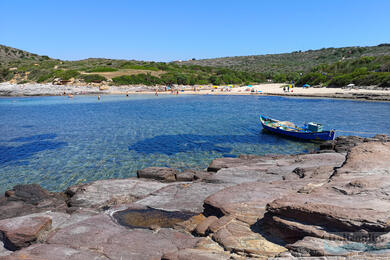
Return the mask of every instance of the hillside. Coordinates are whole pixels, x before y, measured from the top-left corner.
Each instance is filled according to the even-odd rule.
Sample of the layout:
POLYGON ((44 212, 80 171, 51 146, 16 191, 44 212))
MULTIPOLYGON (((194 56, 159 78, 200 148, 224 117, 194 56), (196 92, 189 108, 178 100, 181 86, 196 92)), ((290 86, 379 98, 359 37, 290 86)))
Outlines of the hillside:
POLYGON ((379 56, 390 55, 390 44, 381 44, 377 46, 363 47, 324 48, 319 50, 311 50, 302 52, 298 51, 290 53, 264 55, 244 56, 229 57, 197 60, 192 60, 178 63, 188 65, 196 65, 216 67, 222 67, 242 71, 269 73, 306 72, 312 68, 321 64, 331 64, 342 60, 349 59, 359 58, 363 56, 379 56))
POLYGON ((374 47, 358 47, 330 48, 312 51, 270 55, 248 56, 181 62, 150 62, 131 60, 119 60, 99 58, 92 58, 75 61, 64 61, 34 54, 6 46, 0 45, 0 82, 7 81, 20 84, 29 82, 63 84, 87 84, 92 83, 116 85, 216 85, 247 85, 270 81, 280 83, 296 82, 297 86, 307 84, 334 87, 341 87, 352 83, 361 86, 369 86, 374 85, 384 88, 390 87, 390 44, 382 44, 374 47))
POLYGON ((170 85, 174 84, 183 85, 203 85, 207 84, 220 85, 225 83, 234 84, 248 84, 251 82, 257 83, 265 81, 264 75, 259 73, 252 73, 236 71, 223 68, 213 68, 206 66, 189 65, 189 66, 172 63, 158 62, 149 62, 130 60, 121 60, 98 58, 92 58, 75 61, 64 61, 56 59, 51 59, 46 56, 41 56, 5 46, 0 46, 2 55, 0 62, 0 82, 8 81, 12 83, 16 83, 21 84, 30 82, 64 84, 75 84, 96 83, 116 85, 170 85))
POLYGON ((47 56, 42 56, 25 51, 3 45, 0 44, 0 65, 4 65, 12 62, 29 61, 39 61, 51 59, 47 56))

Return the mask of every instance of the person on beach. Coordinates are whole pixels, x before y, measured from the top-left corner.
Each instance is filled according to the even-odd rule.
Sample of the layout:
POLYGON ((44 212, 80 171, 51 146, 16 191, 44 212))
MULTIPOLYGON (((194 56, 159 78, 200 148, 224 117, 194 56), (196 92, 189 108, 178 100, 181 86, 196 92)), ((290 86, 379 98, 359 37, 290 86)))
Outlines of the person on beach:
POLYGON ((102 99, 101 98, 99 94, 98 96, 98 100, 102 99))
POLYGON ((155 94, 155 96, 158 96, 158 93, 156 89, 155 94))
POLYGON ((129 95, 127 91, 126 93, 126 97, 130 96, 129 95))

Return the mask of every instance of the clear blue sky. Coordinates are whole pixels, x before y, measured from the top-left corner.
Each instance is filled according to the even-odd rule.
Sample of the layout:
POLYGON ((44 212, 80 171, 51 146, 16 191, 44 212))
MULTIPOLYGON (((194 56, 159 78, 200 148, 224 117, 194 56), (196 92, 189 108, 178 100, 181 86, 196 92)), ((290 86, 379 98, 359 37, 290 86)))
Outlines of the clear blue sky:
POLYGON ((362 46, 376 45, 380 43, 390 42, 390 0, 384 0, 252 0, 163 0, 135 1, 114 0, 110 1, 96 0, 0 0, 0 43, 5 45, 56 58, 71 60, 94 57, 118 58, 144 60, 167 61, 194 58, 208 58, 229 56, 280 53, 298 50, 317 49, 325 47, 362 46))

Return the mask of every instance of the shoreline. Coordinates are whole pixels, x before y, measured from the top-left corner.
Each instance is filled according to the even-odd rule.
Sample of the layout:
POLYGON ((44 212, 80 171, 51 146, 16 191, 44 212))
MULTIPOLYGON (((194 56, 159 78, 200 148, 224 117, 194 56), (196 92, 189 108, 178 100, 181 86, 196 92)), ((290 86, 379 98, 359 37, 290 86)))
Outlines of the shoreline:
POLYGON ((302 259, 299 257, 332 257, 336 251, 341 259, 348 259, 353 256, 369 259, 390 258, 390 248, 383 243, 388 241, 389 179, 386 173, 389 166, 390 137, 381 134, 371 138, 345 136, 323 143, 318 153, 285 155, 242 155, 237 158, 220 158, 213 160, 206 171, 189 170, 181 173, 175 168, 150 167, 137 171, 137 176, 133 178, 100 180, 68 187, 64 192, 50 192, 35 184, 17 185, 0 198, 0 231, 3 235, 0 241, 0 260, 28 259, 69 259, 69 251, 84 259, 100 258, 105 259, 156 259, 167 260, 190 259, 287 259, 302 259))
MULTIPOLYGON (((366 89, 319 88, 311 88, 307 89, 295 87, 291 92, 284 92, 283 89, 284 84, 259 84, 250 88, 246 86, 242 87, 236 87, 231 89, 225 88, 214 89, 210 86, 180 86, 176 87, 180 95, 242 95, 269 96, 296 97, 301 98, 320 98, 341 99, 386 102, 390 102, 390 90, 366 89), (194 87, 198 90, 194 92, 194 87)), ((0 83, 0 97, 21 97, 44 96, 62 96, 70 94, 73 95, 120 95, 151 94, 155 94, 157 89, 159 95, 172 95, 171 91, 164 91, 164 88, 160 86, 155 87, 145 86, 112 86, 66 85, 40 84, 22 84, 0 83)))

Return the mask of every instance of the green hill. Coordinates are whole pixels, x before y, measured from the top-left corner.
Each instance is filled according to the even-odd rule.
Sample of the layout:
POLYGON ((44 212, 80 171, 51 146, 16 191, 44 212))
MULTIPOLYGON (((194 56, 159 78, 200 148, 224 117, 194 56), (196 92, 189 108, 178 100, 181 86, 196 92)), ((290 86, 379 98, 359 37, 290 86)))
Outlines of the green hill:
POLYGON ((150 62, 130 60, 119 60, 99 58, 92 58, 75 61, 64 61, 34 54, 6 46, 0 44, 0 82, 9 81, 16 83, 36 82, 41 83, 48 83, 53 82, 61 84, 74 83, 101 83, 115 85, 169 85, 173 84, 184 85, 225 85, 230 84, 245 85, 269 81, 283 83, 294 81, 299 85, 308 84, 335 87, 345 86, 351 83, 362 86, 376 85, 382 87, 390 87, 390 44, 383 44, 372 47, 359 47, 329 48, 318 50, 281 54, 250 56, 232 57, 182 62, 150 62))
POLYGON ((51 59, 47 56, 42 56, 25 51, 3 45, 0 44, 0 65, 4 65, 15 62, 32 61, 39 61, 51 59))
POLYGON ((253 72, 272 73, 303 72, 311 71, 310 69, 321 64, 329 64, 344 60, 359 58, 365 56, 379 56, 390 55, 390 44, 381 44, 377 46, 363 47, 324 48, 319 50, 297 51, 291 53, 275 54, 264 55, 242 56, 197 60, 192 60, 178 63, 188 65, 196 65, 228 68, 234 70, 253 72))

